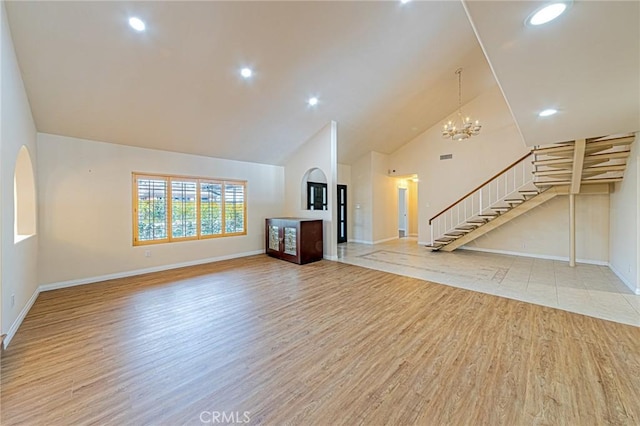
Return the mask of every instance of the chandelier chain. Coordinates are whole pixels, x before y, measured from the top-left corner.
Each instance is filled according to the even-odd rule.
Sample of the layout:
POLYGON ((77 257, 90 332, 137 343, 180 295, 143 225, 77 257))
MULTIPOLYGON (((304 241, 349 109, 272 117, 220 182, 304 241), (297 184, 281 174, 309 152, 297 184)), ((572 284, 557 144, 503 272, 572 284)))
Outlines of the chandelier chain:
POLYGON ((461 78, 462 68, 458 68, 456 71, 456 73, 458 76, 458 104, 459 108, 458 109, 459 115, 461 115, 461 78))

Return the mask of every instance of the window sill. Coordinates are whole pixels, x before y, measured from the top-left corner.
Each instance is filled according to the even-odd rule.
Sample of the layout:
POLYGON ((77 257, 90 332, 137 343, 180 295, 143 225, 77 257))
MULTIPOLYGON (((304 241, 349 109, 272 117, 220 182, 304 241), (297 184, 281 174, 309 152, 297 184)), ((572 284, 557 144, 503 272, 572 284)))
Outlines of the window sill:
POLYGON ((32 234, 28 235, 15 235, 14 240, 14 244, 18 244, 20 242, 28 239, 31 237, 35 236, 37 234, 32 234))

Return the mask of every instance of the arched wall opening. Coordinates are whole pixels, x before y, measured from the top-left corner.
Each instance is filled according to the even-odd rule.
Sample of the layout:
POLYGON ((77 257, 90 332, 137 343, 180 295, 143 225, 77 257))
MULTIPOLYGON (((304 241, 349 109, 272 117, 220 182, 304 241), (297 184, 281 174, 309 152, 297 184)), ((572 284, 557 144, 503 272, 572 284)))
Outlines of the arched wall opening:
POLYGON ((306 210, 328 210, 327 179, 325 174, 320 168, 310 168, 304 175, 301 184, 301 209, 306 210))
POLYGON ((26 146, 22 146, 19 151, 16 162, 14 177, 14 242, 16 243, 36 234, 36 193, 33 166, 29 152, 26 146))

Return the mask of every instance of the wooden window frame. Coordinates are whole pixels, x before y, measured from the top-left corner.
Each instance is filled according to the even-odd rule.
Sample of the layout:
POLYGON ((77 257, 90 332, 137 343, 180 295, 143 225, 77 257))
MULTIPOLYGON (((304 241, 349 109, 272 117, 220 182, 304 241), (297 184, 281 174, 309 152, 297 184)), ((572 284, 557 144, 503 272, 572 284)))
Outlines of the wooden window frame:
POLYGON ((203 240, 207 239, 247 235, 247 181, 241 180, 212 178, 192 176, 145 173, 140 172, 132 172, 132 234, 133 246, 140 246, 184 241, 203 240), (167 194, 166 192, 167 202, 165 222, 167 238, 162 239, 139 241, 138 217, 139 203, 138 182, 138 178, 162 180, 166 182, 167 194), (196 217, 197 229, 196 236, 178 237, 173 237, 172 222, 173 211, 172 198, 172 185, 173 181, 184 181, 195 182, 196 186, 196 217), (221 234, 202 235, 201 228, 201 183, 221 184, 221 234), (243 230, 239 232, 226 232, 225 188, 227 184, 239 185, 243 187, 243 230))

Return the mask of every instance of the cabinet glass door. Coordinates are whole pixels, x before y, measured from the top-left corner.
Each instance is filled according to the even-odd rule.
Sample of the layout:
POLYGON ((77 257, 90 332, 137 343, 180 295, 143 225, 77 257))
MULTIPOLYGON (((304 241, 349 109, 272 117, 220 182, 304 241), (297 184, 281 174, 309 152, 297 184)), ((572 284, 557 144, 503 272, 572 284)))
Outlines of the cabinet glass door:
POLYGON ((279 251, 279 227, 274 225, 270 225, 272 226, 269 226, 269 248, 270 250, 279 251))
POLYGON ((284 253, 290 255, 297 256, 297 228, 284 227, 284 253))

